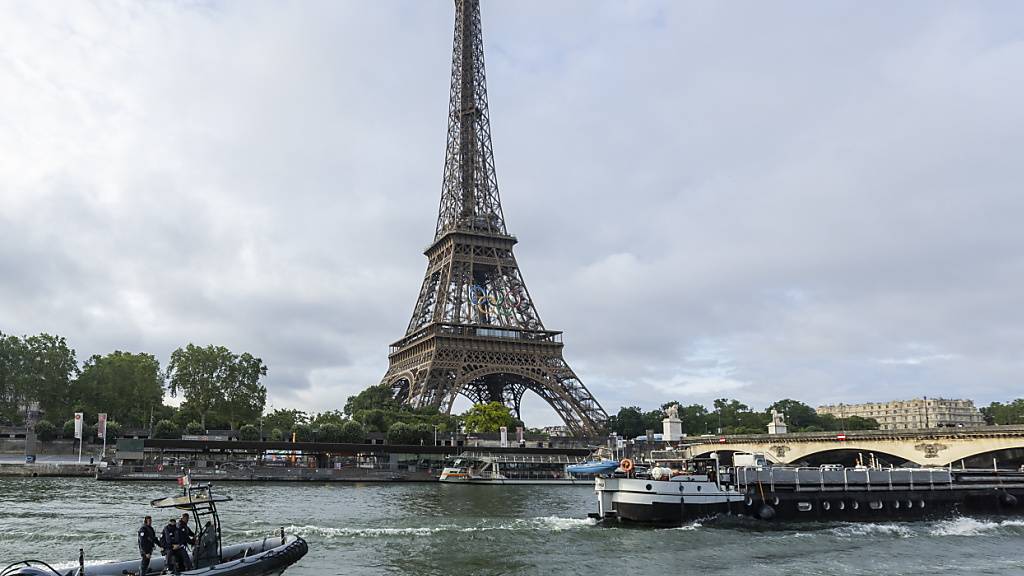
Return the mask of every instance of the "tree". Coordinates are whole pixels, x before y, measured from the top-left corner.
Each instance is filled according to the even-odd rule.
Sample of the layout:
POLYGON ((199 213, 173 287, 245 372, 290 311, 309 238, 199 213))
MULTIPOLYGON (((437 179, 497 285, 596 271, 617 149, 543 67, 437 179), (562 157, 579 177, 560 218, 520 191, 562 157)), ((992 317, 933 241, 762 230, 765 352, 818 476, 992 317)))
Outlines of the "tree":
POLYGON ((389 444, 410 445, 420 445, 428 443, 433 433, 433 428, 425 424, 407 424, 403 422, 395 422, 388 430, 386 438, 389 444))
POLYGON ((485 404, 475 404, 463 415, 463 419, 467 433, 480 433, 497 432, 502 427, 515 427, 516 420, 511 413, 509 408, 500 402, 490 402, 485 404))
POLYGON ((310 419, 306 413, 302 411, 293 409, 276 409, 262 417, 264 428, 277 428, 283 431, 287 430, 291 430, 298 424, 304 424, 309 423, 310 419))
POLYGON ((317 435, 318 441, 323 442, 336 443, 341 441, 342 433, 342 426, 331 421, 320 426, 317 435))
POLYGON ((776 402, 769 407, 765 412, 770 414, 771 410, 775 410, 785 415, 785 419, 789 427, 799 431, 812 426, 824 429, 821 420, 815 409, 801 402, 790 399, 785 399, 776 402))
POLYGON ((280 442, 284 440, 284 432, 279 428, 273 428, 270 436, 271 440, 280 442))
POLYGON ((351 420, 344 423, 341 428, 341 432, 339 441, 345 443, 364 443, 366 439, 366 431, 362 425, 357 421, 351 420))
POLYGON ((36 438, 42 442, 48 442, 55 439, 57 431, 56 426, 48 420, 43 419, 37 422, 34 427, 36 438))
POLYGON ((643 413, 639 407, 633 406, 631 407, 621 407, 617 414, 611 417, 609 423, 609 428, 620 436, 626 438, 634 438, 645 433, 645 429, 643 413))
POLYGON ((96 354, 87 360, 81 373, 73 384, 75 398, 86 412, 103 412, 116 415, 118 419, 132 426, 141 426, 147 423, 152 409, 163 403, 163 379, 158 362, 153 355, 144 353, 135 354, 118 351, 102 356, 96 354))
MULTIPOLYGON (((73 419, 64 422, 62 429, 62 437, 65 439, 74 439, 74 434, 75 424, 73 419)), ((83 440, 87 440, 91 438, 95 432, 95 428, 93 426, 89 425, 83 421, 82 432, 83 440)))
POLYGON ((106 439, 108 443, 121 437, 123 431, 123 427, 119 422, 112 420, 108 420, 106 426, 106 439))
POLYGON ((343 423, 347 420, 342 412, 338 410, 331 411, 328 411, 316 414, 311 420, 310 423, 315 426, 322 426, 329 423, 334 424, 340 427, 343 423))
POLYGON ((206 433, 206 429, 198 422, 193 420, 188 423, 185 427, 185 434, 196 436, 197 435, 202 435, 206 433))
POLYGON ((998 402, 992 402, 989 406, 981 408, 980 411, 985 419, 986 423, 990 425, 1001 425, 1024 424, 1024 397, 1005 404, 998 402))
POLYGON ((161 439, 176 439, 181 437, 181 429, 170 420, 162 420, 157 422, 154 428, 153 437, 161 439))
POLYGON ((344 412, 351 417, 361 410, 379 409, 387 411, 396 411, 400 409, 400 405, 394 398, 394 392, 387 384, 379 384, 368 388, 356 395, 349 397, 344 407, 344 412))
POLYGON ((381 409, 363 409, 358 411, 353 415, 353 419, 358 421, 364 425, 367 430, 375 432, 385 432, 389 429, 391 422, 386 412, 381 409))
POLYGON ((300 442, 310 442, 314 441, 314 432, 312 427, 307 424, 296 424, 291 431, 295 438, 295 441, 300 442))
POLYGON ((29 376, 27 368, 28 356, 27 347, 22 339, 15 336, 8 336, 0 332, 0 423, 9 425, 20 424, 23 420, 23 407, 34 398, 29 386, 29 376))
POLYGON ((240 427, 239 432, 239 439, 245 441, 258 441, 261 439, 259 430, 252 424, 247 424, 240 427))
POLYGON ((247 353, 236 355, 225 347, 212 345, 202 348, 189 343, 185 348, 179 348, 172 353, 168 369, 169 389, 173 397, 182 392, 189 406, 198 411, 201 425, 207 429, 207 416, 216 411, 228 419, 232 427, 245 420, 252 421, 261 415, 266 402, 266 388, 260 382, 260 378, 266 375, 267 369, 262 360, 247 353))

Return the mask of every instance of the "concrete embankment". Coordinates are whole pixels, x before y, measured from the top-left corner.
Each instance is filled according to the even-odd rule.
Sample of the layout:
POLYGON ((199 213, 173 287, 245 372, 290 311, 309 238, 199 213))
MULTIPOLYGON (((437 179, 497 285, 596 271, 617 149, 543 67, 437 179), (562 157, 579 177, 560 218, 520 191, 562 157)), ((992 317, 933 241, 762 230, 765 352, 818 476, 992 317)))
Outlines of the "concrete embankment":
MULTIPOLYGON (((261 481, 284 482, 435 482, 439 472, 426 470, 405 471, 348 467, 337 469, 327 468, 275 467, 260 466, 237 469, 211 468, 191 469, 192 481, 261 481)), ((151 466, 109 466, 98 470, 97 479, 112 481, 176 481, 182 472, 169 466, 160 470, 151 466)))
POLYGON ((97 469, 95 464, 60 463, 50 462, 28 464, 20 463, 0 463, 0 477, 94 477, 97 469))

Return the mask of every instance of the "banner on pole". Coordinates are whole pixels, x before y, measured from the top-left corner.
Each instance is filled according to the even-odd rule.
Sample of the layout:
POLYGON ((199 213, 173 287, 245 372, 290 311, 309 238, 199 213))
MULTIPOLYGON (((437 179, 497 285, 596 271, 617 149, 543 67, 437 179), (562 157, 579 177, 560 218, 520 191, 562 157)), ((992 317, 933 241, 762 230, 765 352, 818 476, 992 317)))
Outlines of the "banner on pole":
POLYGON ((500 446, 503 448, 508 447, 508 429, 505 425, 500 428, 500 446))
POLYGON ((518 426, 517 428, 516 426, 516 435, 517 443, 522 444, 524 443, 524 429, 522 426, 518 426))
POLYGON ((83 413, 75 413, 74 416, 75 427, 74 438, 81 440, 83 437, 83 413))
POLYGON ((98 414, 97 433, 97 438, 105 439, 107 422, 107 414, 105 413, 98 414))

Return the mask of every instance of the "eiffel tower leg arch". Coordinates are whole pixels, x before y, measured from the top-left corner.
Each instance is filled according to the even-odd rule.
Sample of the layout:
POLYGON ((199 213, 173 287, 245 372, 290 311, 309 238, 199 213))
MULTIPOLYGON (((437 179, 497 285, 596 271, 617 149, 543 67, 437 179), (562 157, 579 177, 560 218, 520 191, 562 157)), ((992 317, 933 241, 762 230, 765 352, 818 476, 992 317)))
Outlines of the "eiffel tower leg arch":
POLYGON ((446 405, 446 411, 450 413, 456 398, 461 395, 476 403, 483 403, 497 401, 508 406, 521 418, 520 407, 522 397, 527 390, 532 391, 545 400, 575 435, 594 435, 598 432, 594 428, 586 409, 553 375, 539 369, 526 369, 511 367, 485 367, 467 373, 458 378, 442 403, 446 405))

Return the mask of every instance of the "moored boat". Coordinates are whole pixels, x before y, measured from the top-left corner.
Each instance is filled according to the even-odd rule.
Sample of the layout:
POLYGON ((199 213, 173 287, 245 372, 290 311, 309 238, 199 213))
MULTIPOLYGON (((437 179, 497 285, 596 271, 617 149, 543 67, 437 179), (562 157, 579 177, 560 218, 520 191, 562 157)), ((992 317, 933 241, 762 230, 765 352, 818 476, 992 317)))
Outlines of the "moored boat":
POLYGON ((582 458, 565 455, 503 454, 487 454, 467 451, 456 458, 442 470, 438 481, 448 483, 498 485, 592 485, 595 472, 572 473, 568 471, 571 466, 585 464, 582 458))

